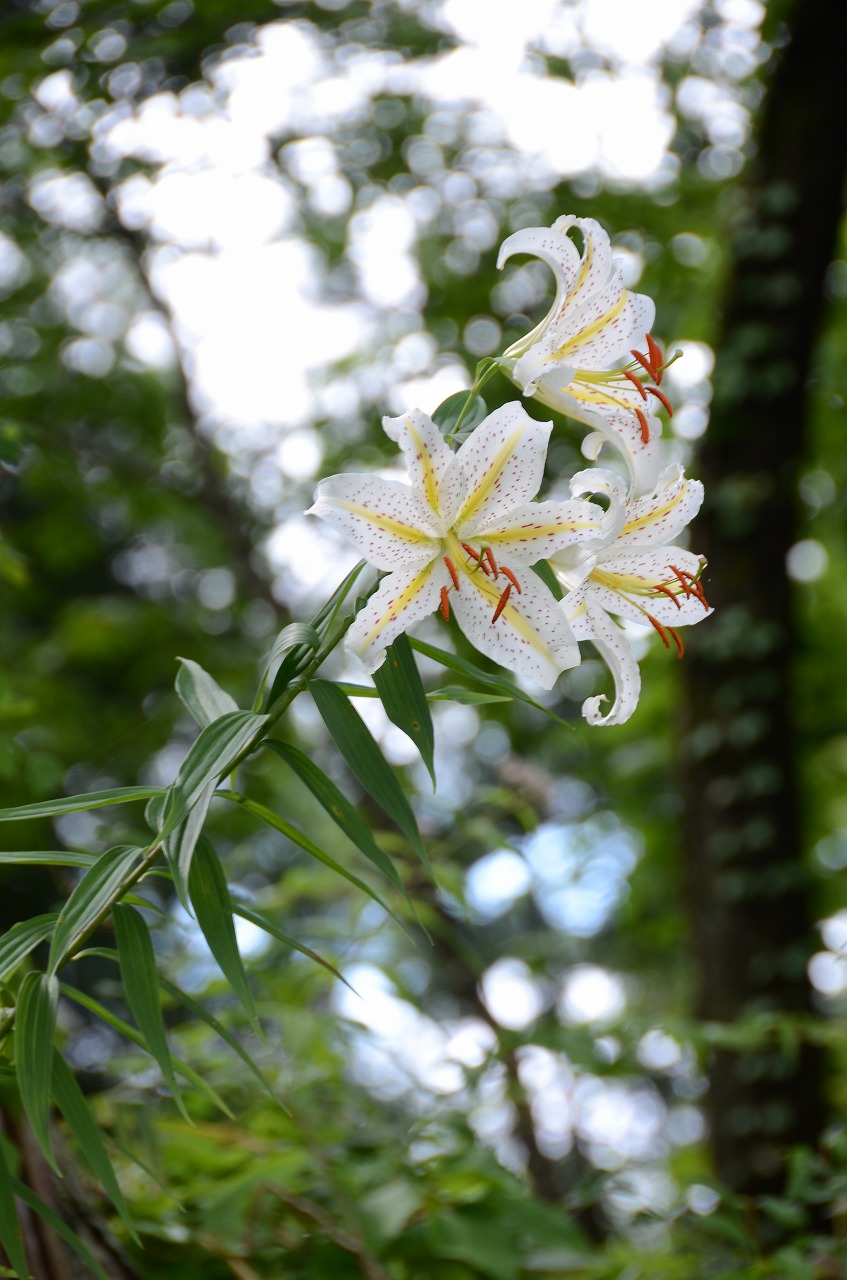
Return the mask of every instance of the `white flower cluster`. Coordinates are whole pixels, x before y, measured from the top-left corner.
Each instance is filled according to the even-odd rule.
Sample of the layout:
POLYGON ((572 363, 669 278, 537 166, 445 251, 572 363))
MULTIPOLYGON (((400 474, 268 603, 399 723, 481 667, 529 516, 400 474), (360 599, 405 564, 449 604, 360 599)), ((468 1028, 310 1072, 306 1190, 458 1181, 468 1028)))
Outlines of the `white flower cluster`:
POLYGON ((534 502, 541 485, 552 424, 530 419, 520 402, 508 403, 485 418, 454 453, 435 423, 418 409, 384 421, 384 430, 401 448, 409 469, 409 485, 366 474, 338 474, 320 482, 312 512, 346 533, 372 565, 388 574, 351 625, 346 643, 372 673, 383 661, 387 645, 416 622, 439 608, 446 620, 452 613, 473 646, 496 661, 551 688, 562 671, 580 663, 579 641, 591 640, 613 672, 617 692, 610 710, 603 695, 585 700, 582 712, 592 725, 619 725, 633 715, 640 691, 640 670, 619 618, 652 624, 666 646, 684 652, 677 627, 698 622, 710 612, 700 581, 704 560, 672 543, 699 510, 703 485, 685 477, 680 466, 664 466, 658 407, 671 408, 661 388, 664 357, 649 332, 656 312, 651 299, 625 289, 608 237, 596 221, 565 216, 549 228, 524 228, 502 245, 498 266, 514 253, 531 253, 554 270, 558 293, 546 319, 497 359, 500 366, 530 397, 593 428, 583 443, 584 456, 595 461, 604 445, 611 445, 625 465, 627 479, 605 467, 591 467, 572 477, 569 502, 534 502), (531 566, 546 560, 566 594, 559 602, 531 566), (584 244, 581 253, 568 233, 575 226, 584 244))

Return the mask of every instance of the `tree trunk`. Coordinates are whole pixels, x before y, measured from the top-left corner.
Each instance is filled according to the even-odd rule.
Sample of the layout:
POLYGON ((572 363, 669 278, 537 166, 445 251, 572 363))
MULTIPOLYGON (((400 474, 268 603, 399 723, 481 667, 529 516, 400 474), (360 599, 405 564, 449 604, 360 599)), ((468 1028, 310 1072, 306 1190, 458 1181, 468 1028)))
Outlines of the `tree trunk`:
MULTIPOLYGON (((718 613, 693 637, 686 672, 683 782, 686 799, 685 836, 690 916, 700 976, 700 1017, 727 1023, 758 1013, 797 1015, 813 1008, 805 966, 814 941, 810 920, 810 886, 801 858, 797 733, 791 676, 798 643, 785 555, 797 538, 796 483, 806 443, 807 380, 825 306, 823 284, 841 217, 847 156, 847 82, 842 63, 847 40, 847 7, 824 0, 801 0, 789 13, 790 34, 765 103, 756 158, 750 164, 730 233, 732 262, 715 373, 716 396, 712 425, 698 464, 708 495, 696 540, 710 558, 706 590, 718 613)), ((731 1188, 752 1194, 781 1187, 786 1145, 816 1142, 824 1119, 819 1053, 806 1044, 792 1057, 773 1036, 749 1051, 718 1050, 710 1065, 709 1121, 717 1174, 731 1188)))

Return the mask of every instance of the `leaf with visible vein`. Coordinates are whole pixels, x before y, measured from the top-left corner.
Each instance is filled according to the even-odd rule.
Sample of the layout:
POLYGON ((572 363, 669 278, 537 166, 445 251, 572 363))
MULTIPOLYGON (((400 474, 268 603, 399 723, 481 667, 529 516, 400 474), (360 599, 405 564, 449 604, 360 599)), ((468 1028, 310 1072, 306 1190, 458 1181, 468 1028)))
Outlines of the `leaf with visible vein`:
POLYGON ((389 718, 417 747, 431 777, 434 790, 436 785, 434 766, 434 731, 426 695, 408 638, 402 633, 387 649, 384 661, 373 677, 385 711, 389 718))
POLYGON ((283 933, 263 917, 240 903, 233 903, 233 908, 236 914, 249 921, 281 942, 311 959, 323 967, 356 994, 355 990, 338 969, 312 949, 283 933))
POLYGON ((75 851, 0 851, 0 865, 40 865, 78 867, 87 867, 93 865, 97 858, 97 854, 75 851))
POLYGON ((110 901, 139 861, 144 851, 133 846, 116 846, 102 854, 78 883, 60 912, 52 940, 48 965, 49 972, 55 973, 72 950, 75 940, 83 935, 110 901))
POLYGON ((409 641, 411 648, 426 657, 507 698, 521 701, 533 707, 558 723, 573 730, 574 726, 535 700, 516 685, 512 684, 506 680, 483 670, 467 660, 410 636, 409 641))
POLYGON ((309 681, 309 690, 332 738, 349 767, 365 789, 394 821, 409 841, 430 876, 433 872, 411 807, 394 772, 385 760, 379 747, 362 720, 343 693, 332 683, 322 680, 309 681))
POLYGON ((164 794, 163 789, 156 787, 127 787, 88 793, 57 800, 39 802, 14 808, 0 809, 0 822, 32 819, 42 817, 50 817, 68 813, 122 804, 164 794))
POLYGON ((238 710, 238 705, 228 693, 220 688, 212 676, 193 660, 177 657, 180 664, 175 681, 175 690, 180 700, 202 729, 224 715, 238 710))
POLYGON ((267 717, 244 711, 237 711, 222 716, 202 730, 187 754, 168 793, 160 835, 163 839, 179 825, 210 785, 225 776, 239 755, 251 745, 267 721, 267 717))
POLYGON ((217 854, 209 841, 202 837, 198 842, 189 877, 189 892, 199 926, 214 957, 240 1002, 255 1033, 264 1042, 264 1034, 259 1024, 238 947, 232 915, 232 905, 224 871, 217 854))
POLYGON ((86 1100, 72 1071, 67 1065, 58 1050, 54 1050, 52 1082, 53 1096, 67 1124, 99 1183, 113 1204, 134 1241, 141 1244, 97 1125, 86 1100))
POLYGON ((49 1128, 53 1050, 59 990, 55 977, 33 972, 25 975, 19 991, 15 1032, 15 1056, 21 1101, 35 1138, 45 1158, 55 1172, 60 1173, 53 1154, 49 1128))
POLYGON ((57 913, 49 913, 26 920, 19 921, 0 937, 0 982, 4 981, 13 974, 20 962, 41 942, 53 932, 58 917, 57 913))
POLYGON ((146 922, 134 907, 118 904, 112 910, 122 978, 127 1002, 141 1033, 145 1045, 158 1064, 165 1080, 184 1118, 192 1124, 177 1086, 165 1030, 158 990, 158 975, 152 943, 146 922))

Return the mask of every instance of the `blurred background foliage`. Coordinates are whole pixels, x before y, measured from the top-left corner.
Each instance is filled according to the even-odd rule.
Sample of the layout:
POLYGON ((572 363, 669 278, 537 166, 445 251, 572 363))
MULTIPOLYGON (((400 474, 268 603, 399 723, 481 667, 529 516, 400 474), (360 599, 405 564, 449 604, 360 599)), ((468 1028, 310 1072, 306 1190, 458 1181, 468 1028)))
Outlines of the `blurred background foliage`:
MULTIPOLYGON (((712 401, 749 390, 757 353, 727 331, 727 297, 743 263, 739 228, 756 197, 758 138, 799 13, 781 2, 654 3, 665 27, 617 0, 525 4, 517 18, 479 0, 330 0, 278 4, 260 0, 7 0, 0 15, 0 580, 0 804, 170 777, 194 732, 172 690, 177 653, 198 661, 242 701, 278 627, 311 613, 353 560, 302 518, 317 474, 389 464, 379 416, 418 403, 429 411, 544 312, 551 279, 538 263, 494 271, 497 244, 511 231, 573 211, 608 226, 632 283, 658 300, 657 336, 686 353, 673 370, 673 455, 693 467, 712 401), (592 91, 648 83, 653 125, 608 99, 624 147, 595 149, 592 91), (500 90, 525 95, 523 127, 485 100, 500 90), (487 56, 489 82, 471 78, 487 56)), ((228 1123, 190 1097, 194 1128, 181 1120, 151 1063, 79 1006, 62 1005, 63 1050, 95 1104, 141 1228, 143 1251, 130 1242, 68 1147, 63 1181, 52 1183, 12 1107, 3 1122, 23 1170, 115 1277, 367 1277, 371 1280, 516 1280, 520 1277, 835 1277, 845 1273, 844 1045, 847 709, 841 663, 847 608, 844 566, 847 251, 839 240, 821 286, 811 281, 813 360, 795 422, 776 387, 772 429, 737 445, 756 467, 729 466, 734 442, 704 461, 724 514, 754 509, 771 467, 786 495, 775 571, 769 526, 741 526, 766 595, 789 585, 791 777, 758 790, 776 825, 786 789, 800 797, 792 879, 777 881, 766 834, 737 926, 782 944, 769 904, 789 894, 800 942, 762 1000, 737 1000, 730 1016, 711 1013, 681 831, 726 809, 726 788, 685 783, 691 746, 712 732, 668 655, 645 640, 644 693, 637 715, 622 729, 589 732, 578 710, 605 675, 589 657, 549 699, 563 726, 522 704, 436 705, 438 793, 400 733, 362 704, 390 759, 406 772, 440 883, 428 885, 397 832, 380 833, 399 861, 421 921, 402 929, 368 898, 239 811, 214 814, 213 831, 230 880, 283 931, 342 970, 355 995, 306 956, 245 926, 239 933, 269 1044, 255 1042, 189 917, 166 898, 157 937, 164 967, 248 1044, 285 1107, 274 1104, 221 1041, 175 1006, 167 1012, 175 1043, 232 1108, 228 1123), (776 1167, 733 1173, 705 1120, 725 1058, 755 1092, 769 1045, 769 1127, 780 1154, 776 1167), (826 1053, 805 1131, 780 1127, 804 1045, 826 1053)), ((253 788, 370 884, 372 872, 289 777, 268 764, 253 788)), ((9 848, 107 848, 132 820, 104 810, 14 832, 9 848)), ((2 924, 54 907, 73 879, 3 869, 2 924)), ((753 625, 732 609, 716 544, 708 589, 731 621, 697 638, 700 674, 735 627, 756 656, 753 625)), ((292 734, 359 801, 309 707, 298 704, 292 734)), ((36 1275, 82 1275, 34 1219, 24 1218, 36 1275)), ((123 1014, 108 961, 88 958, 72 981, 123 1014)), ((578 465, 580 431, 556 431, 548 471, 553 487, 578 465)), ((813 38, 838 47, 820 0, 806 0, 813 38)), ((732 1120, 739 1150, 759 1123, 747 1102, 732 1120)), ((491 408, 516 394, 496 380, 485 389, 491 408)), ((801 48, 811 85, 817 62, 801 48)))

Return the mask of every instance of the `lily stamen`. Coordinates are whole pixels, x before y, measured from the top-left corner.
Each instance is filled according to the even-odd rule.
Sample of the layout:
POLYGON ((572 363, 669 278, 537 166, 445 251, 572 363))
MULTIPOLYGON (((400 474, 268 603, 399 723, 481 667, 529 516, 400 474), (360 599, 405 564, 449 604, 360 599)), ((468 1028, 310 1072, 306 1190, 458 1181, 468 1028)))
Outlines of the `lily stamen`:
POLYGON ((443 559, 450 575, 455 589, 459 592, 460 586, 460 582, 457 570, 452 560, 448 556, 444 556, 443 559))
POLYGON ((511 582, 504 590, 499 600, 493 616, 491 620, 491 625, 495 624, 505 608, 511 594, 512 588, 511 582))
POLYGON ((647 333, 646 340, 650 359, 654 367, 653 377, 657 384, 661 384, 663 374, 664 362, 663 354, 661 349, 655 341, 650 333, 647 333))
POLYGON ((683 641, 680 635, 674 628, 668 627, 667 629, 669 634, 673 639, 676 645, 678 653, 678 659, 681 660, 683 658, 685 650, 683 641))
POLYGON ((634 412, 640 424, 642 442, 646 445, 650 440, 650 432, 648 420, 646 416, 642 410, 638 408, 634 408, 634 412))
POLYGON ((494 557, 494 555, 490 547, 486 546, 483 552, 487 560, 495 580, 499 575, 500 569, 494 557))
MULTIPOLYGON (((669 416, 673 417, 673 409, 669 400, 665 394, 656 387, 652 386, 644 388, 645 392, 650 394, 657 398, 667 411, 669 416)), ((658 375, 656 381, 661 380, 658 375)))
POLYGON ((649 622, 657 632, 666 648, 670 648, 670 642, 667 633, 673 629, 667 628, 652 615, 645 611, 645 616, 649 622))
POLYGON ((647 393, 642 382, 637 375, 627 369, 621 369, 620 371, 623 376, 629 380, 639 393, 643 400, 647 401, 647 393))
POLYGON ((441 588, 440 597, 441 597, 440 612, 445 622, 449 620, 450 616, 449 597, 449 588, 445 586, 441 588))
POLYGON ((675 593, 668 586, 657 584, 653 587, 656 592, 661 593, 670 599, 679 610, 681 605, 675 593))
POLYGON ((519 583, 516 577, 510 569, 502 565, 499 566, 501 574, 507 577, 510 583, 517 590, 518 594, 523 594, 519 583))
POLYGON ((653 380, 657 380, 655 371, 647 358, 641 353, 638 350, 632 349, 631 353, 633 356, 653 380))

